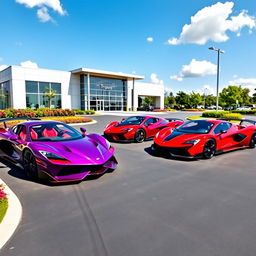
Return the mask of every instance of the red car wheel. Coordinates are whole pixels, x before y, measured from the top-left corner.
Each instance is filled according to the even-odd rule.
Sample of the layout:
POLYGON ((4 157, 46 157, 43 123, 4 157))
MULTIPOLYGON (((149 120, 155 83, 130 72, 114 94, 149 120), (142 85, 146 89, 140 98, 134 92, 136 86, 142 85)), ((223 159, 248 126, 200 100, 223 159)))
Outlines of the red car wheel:
POLYGON ((138 129, 135 134, 134 140, 136 141, 134 142, 140 143, 144 141, 146 136, 145 131, 142 129, 138 129))
POLYGON ((251 148, 255 148, 256 140, 256 133, 254 133, 251 138, 249 146, 251 148))
POLYGON ((205 159, 209 159, 213 157, 216 151, 216 144, 215 140, 211 139, 207 140, 204 146, 203 152, 203 156, 205 159))

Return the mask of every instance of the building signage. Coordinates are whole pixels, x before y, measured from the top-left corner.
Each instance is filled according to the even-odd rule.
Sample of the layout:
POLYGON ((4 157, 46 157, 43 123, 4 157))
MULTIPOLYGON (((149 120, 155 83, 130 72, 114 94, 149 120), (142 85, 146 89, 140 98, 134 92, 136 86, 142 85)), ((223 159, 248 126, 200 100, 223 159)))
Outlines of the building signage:
POLYGON ((114 86, 109 86, 102 84, 100 84, 100 88, 103 90, 113 90, 114 86))

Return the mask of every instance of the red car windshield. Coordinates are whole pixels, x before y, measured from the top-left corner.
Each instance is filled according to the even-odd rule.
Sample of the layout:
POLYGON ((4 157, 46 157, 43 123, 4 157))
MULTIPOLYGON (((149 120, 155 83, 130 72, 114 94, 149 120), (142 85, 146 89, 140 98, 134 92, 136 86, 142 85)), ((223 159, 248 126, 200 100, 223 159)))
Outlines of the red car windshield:
POLYGON ((71 127, 65 124, 59 123, 47 123, 43 124, 40 124, 31 126, 30 129, 30 135, 32 140, 35 141, 54 141, 73 140, 82 138, 82 136, 78 131, 71 127))
POLYGON ((197 133, 204 134, 209 133, 214 124, 211 122, 204 120, 194 120, 186 123, 175 129, 176 131, 184 133, 197 133))
POLYGON ((130 117, 121 121, 120 124, 123 125, 138 125, 142 123, 144 121, 145 117, 141 116, 134 116, 130 117))

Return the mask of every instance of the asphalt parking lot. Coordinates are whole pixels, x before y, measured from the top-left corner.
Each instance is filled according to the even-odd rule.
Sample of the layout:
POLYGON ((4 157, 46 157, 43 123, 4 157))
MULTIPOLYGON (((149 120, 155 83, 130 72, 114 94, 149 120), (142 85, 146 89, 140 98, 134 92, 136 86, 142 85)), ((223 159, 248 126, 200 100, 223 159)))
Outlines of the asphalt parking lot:
MULTIPOLYGON (((23 256, 68 256, 72 255, 105 256, 164 256, 168 255, 181 256, 256 256, 256 170, 255 165, 256 149, 239 150, 219 155, 208 160, 185 161, 151 156, 149 148, 153 141, 148 141, 140 144, 130 143, 111 143, 116 149, 116 156, 119 164, 116 170, 94 179, 87 179, 77 184, 49 186, 28 180, 21 170, 14 167, 7 163, 0 163, 0 177, 9 185, 19 198, 23 207, 23 215, 22 220, 14 235, 0 252, 4 256, 14 255, 23 256)), ((86 126, 88 133, 96 132, 101 133, 108 122, 121 119, 121 117, 105 115, 95 117, 98 123, 86 126)), ((188 113, 169 113, 169 117, 185 118, 188 113)))

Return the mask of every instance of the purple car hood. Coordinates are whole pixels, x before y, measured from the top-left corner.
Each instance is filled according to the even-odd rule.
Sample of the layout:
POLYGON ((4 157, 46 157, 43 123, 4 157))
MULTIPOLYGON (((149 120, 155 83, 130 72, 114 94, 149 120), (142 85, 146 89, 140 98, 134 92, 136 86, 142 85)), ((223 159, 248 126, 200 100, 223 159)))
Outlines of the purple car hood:
POLYGON ((105 146, 104 146, 96 140, 87 137, 84 138, 70 141, 46 142, 45 141, 39 142, 40 141, 30 143, 30 147, 41 156, 43 156, 39 152, 39 150, 47 151, 58 155, 63 157, 71 162, 70 164, 75 165, 73 164, 80 165, 86 164, 88 165, 92 164, 93 165, 102 164, 106 162, 109 158, 113 156, 115 150, 110 150, 105 146))

